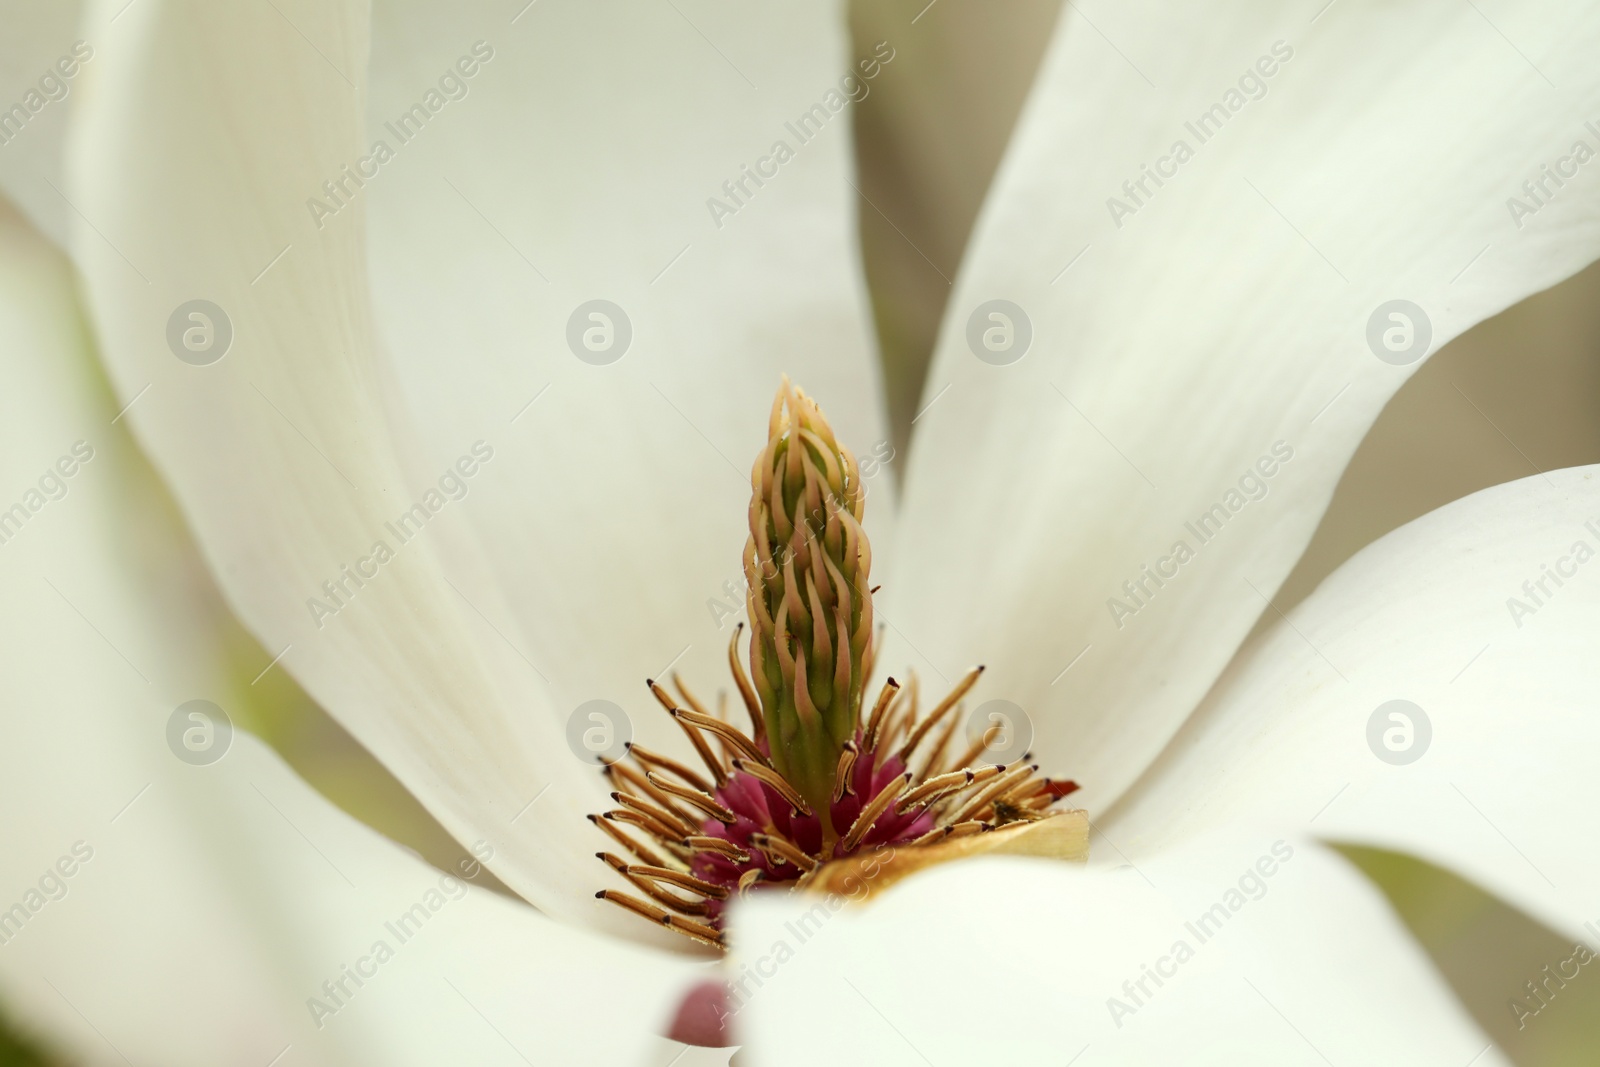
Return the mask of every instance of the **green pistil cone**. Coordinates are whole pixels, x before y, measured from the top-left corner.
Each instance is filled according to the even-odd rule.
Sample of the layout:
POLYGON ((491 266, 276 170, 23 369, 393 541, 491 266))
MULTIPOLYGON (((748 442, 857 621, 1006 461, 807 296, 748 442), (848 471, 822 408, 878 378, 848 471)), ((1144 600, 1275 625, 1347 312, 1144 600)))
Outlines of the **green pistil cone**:
POLYGON ((744 561, 752 638, 750 652, 751 671, 770 743, 772 762, 820 815, 826 813, 841 749, 855 734, 870 665, 872 612, 869 588, 870 548, 861 526, 865 496, 854 455, 837 441, 816 403, 785 379, 772 407, 768 443, 753 467, 748 539, 744 561))

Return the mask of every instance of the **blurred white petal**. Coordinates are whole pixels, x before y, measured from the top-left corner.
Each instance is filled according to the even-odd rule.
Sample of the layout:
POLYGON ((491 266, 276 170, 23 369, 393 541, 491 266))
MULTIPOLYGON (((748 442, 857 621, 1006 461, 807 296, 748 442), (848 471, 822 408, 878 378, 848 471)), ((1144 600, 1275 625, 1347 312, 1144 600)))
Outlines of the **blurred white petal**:
POLYGON ((0 22, 6 29, 0 37, 0 70, 6 74, 0 85, 0 189, 40 230, 65 247, 73 211, 62 194, 65 188, 63 155, 69 114, 84 86, 93 81, 95 46, 81 35, 79 24, 83 5, 79 0, 5 0, 0 5, 0 22))
POLYGON ((328 804, 254 737, 240 732, 222 763, 199 770, 177 763, 160 736, 170 706, 139 701, 140 737, 93 720, 97 708, 128 708, 125 682, 115 695, 100 687, 56 684, 27 706, 80 717, 81 731, 51 724, 54 742, 27 736, 30 767, 7 767, 7 804, 50 804, 59 814, 36 820, 5 857, 6 879, 18 898, 79 840, 94 849, 59 902, 50 902, 6 947, 0 965, 7 1001, 54 1039, 92 1063, 155 1062, 171 1064, 266 1063, 291 1044, 298 1062, 421 1064, 544 1057, 598 1066, 642 1062, 698 965, 682 958, 574 928, 499 895, 444 876, 328 804), (347 967, 368 974, 361 986, 344 977, 347 967), (331 995, 322 983, 342 981, 344 989, 331 995))
POLYGON ((1018 860, 984 860, 948 865, 898 886, 869 906, 836 909, 815 896, 753 896, 733 918, 743 944, 732 961, 746 992, 735 1018, 754 1061, 764 1067, 815 1062, 816 1046, 800 1036, 804 1020, 829 1020, 831 1058, 842 1064, 985 1062, 1111 1063, 1163 1067, 1177 1063, 1503 1063, 1483 1036, 1454 1000, 1378 893, 1341 858, 1308 841, 1243 834, 1195 838, 1183 849, 1116 872, 1018 860))
POLYGON ((72 144, 70 192, 83 219, 74 241, 105 357, 137 434, 168 482, 230 604, 259 641, 461 841, 487 840, 496 846, 495 872, 516 891, 563 918, 610 923, 624 918, 591 897, 593 832, 581 817, 600 800, 596 774, 562 743, 543 680, 488 620, 505 617, 492 585, 444 575, 435 550, 459 518, 441 493, 407 485, 382 403, 372 348, 361 219, 317 229, 305 198, 360 149, 367 25, 364 3, 214 5, 152 0, 125 7, 113 26, 100 8, 96 90, 81 100, 72 144), (233 344, 220 361, 197 367, 183 357, 186 302, 209 300, 231 321, 233 344), (391 529, 410 514, 409 536, 391 529))
POLYGON ((1090 808, 1107 806, 1147 765, 1214 682, 1305 546, 1350 455, 1382 405, 1414 368, 1382 362, 1366 342, 1369 317, 1390 299, 1414 301, 1431 321, 1431 350, 1502 308, 1569 275, 1600 254, 1600 187, 1585 171, 1517 227, 1506 200, 1581 139, 1600 146, 1586 122, 1600 98, 1600 20, 1587 4, 1554 4, 1537 13, 1481 5, 1345 3, 1294 9, 1241 1, 1202 7, 1165 3, 1068 8, 979 225, 948 313, 914 437, 898 543, 879 552, 889 561, 884 612, 925 672, 952 678, 971 661, 990 665, 991 696, 1009 698, 1033 715, 1036 751, 1053 770, 1079 778, 1090 808), (991 367, 968 350, 969 315, 990 299, 1012 300, 1031 318, 1033 345, 1019 363, 991 367), (1202 143, 1187 126, 1216 104, 1226 122, 1202 143), (1148 163, 1170 172, 1131 195, 1122 188, 1148 163), (1216 505, 1222 517, 1200 536, 1188 528, 1216 505), (1179 167, 1168 155, 1181 138, 1195 153, 1179 167), (1108 197, 1138 208, 1114 223, 1108 197), (1180 565, 1173 552, 1180 539, 1194 556, 1180 565))
POLYGON ((294 1064, 490 1062, 511 1050, 550 1050, 564 1063, 638 1062, 693 966, 566 927, 491 892, 448 879, 334 808, 253 737, 237 732, 218 762, 182 762, 168 745, 172 711, 193 698, 232 703, 222 670, 221 624, 174 576, 190 548, 95 376, 70 270, 61 255, 0 201, 0 338, 8 387, 0 396, 0 465, 6 486, 32 486, 5 516, 0 575, 6 743, 0 750, 0 806, 15 814, 0 863, 6 896, 0 903, 0 980, 9 1008, 84 1063, 265 1064, 293 1049, 294 1064), (389 928, 420 902, 403 939, 389 928), (346 965, 374 972, 359 986, 343 975, 346 965), (369 956, 380 939, 394 954, 380 965, 369 956), (346 982, 338 1001, 320 987, 326 979, 346 982), (310 1008, 312 996, 338 1010, 319 1019, 310 1008))
MULTIPOLYGON (((358 196, 370 204, 376 317, 436 476, 474 439, 497 448, 464 505, 477 537, 464 551, 484 554, 510 611, 495 620, 550 681, 559 715, 598 697, 636 709, 634 728, 650 744, 682 744, 676 727, 654 709, 642 682, 671 663, 702 691, 728 687, 725 646, 744 610, 741 571, 752 460, 765 441, 767 410, 784 371, 820 400, 843 439, 865 457, 887 434, 860 273, 850 142, 851 107, 837 89, 855 67, 839 3, 512 4, 492 2, 379 5, 374 14, 373 88, 366 135, 396 152, 358 196), (631 341, 615 363, 589 365, 568 346, 569 318, 594 298, 619 305, 631 326, 631 341), (444 103, 418 133, 412 107, 432 92, 444 103), (780 140, 794 156, 781 164, 772 155, 780 140)), ((892 499, 886 474, 875 481, 868 528, 886 540, 892 499)), ((353 211, 325 219, 325 233, 349 232, 353 211)))
POLYGON ((1600 886, 1600 858, 1584 844, 1600 794, 1590 763, 1599 746, 1600 588, 1591 572, 1600 570, 1600 466, 1550 472, 1479 492, 1402 527, 1357 554, 1280 623, 1265 631, 1243 651, 1169 748, 1102 824, 1110 838, 1134 860, 1204 826, 1237 818, 1276 820, 1319 837, 1397 848, 1453 869, 1560 930, 1581 937, 1600 886), (1380 708, 1396 699, 1414 708, 1380 708))

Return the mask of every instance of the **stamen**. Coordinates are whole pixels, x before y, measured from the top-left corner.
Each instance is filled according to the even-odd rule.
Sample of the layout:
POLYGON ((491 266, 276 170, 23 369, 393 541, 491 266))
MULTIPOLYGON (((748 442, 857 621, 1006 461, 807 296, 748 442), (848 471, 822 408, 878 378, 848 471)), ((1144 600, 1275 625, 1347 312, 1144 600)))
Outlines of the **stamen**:
POLYGON ((899 690, 899 685, 891 676, 886 681, 871 712, 863 739, 863 747, 869 751, 876 750, 878 735, 887 709, 899 690))
POLYGON ((689 814, 681 810, 673 798, 623 761, 618 760, 606 766, 605 770, 614 785, 625 786, 636 793, 644 794, 661 807, 681 819, 689 818, 689 814))
POLYGON ((632 852, 647 863, 659 866, 668 866, 667 861, 659 854, 625 834, 610 820, 592 814, 588 816, 589 821, 610 836, 622 846, 632 852))
MULTIPOLYGON (((675 670, 670 677, 673 686, 677 691, 679 698, 694 712, 706 720, 720 722, 726 721, 722 715, 713 715, 704 703, 699 700, 688 688, 675 670)), ((719 762, 727 760, 738 753, 727 738, 718 735, 716 738, 720 756, 719 762)))
POLYGON ((1016 785, 1021 779, 1034 773, 1037 769, 1036 765, 1021 764, 1014 767, 999 777, 992 783, 979 791, 964 804, 948 817, 949 822, 958 824, 977 814, 995 799, 1016 785))
POLYGON ((841 752, 840 759, 836 770, 834 791, 831 800, 836 803, 846 795, 856 795, 851 780, 851 773, 859 754, 859 748, 853 740, 847 742, 841 752))
POLYGON ((766 757, 757 746, 740 731, 719 719, 695 711, 679 708, 671 713, 678 719, 715 735, 746 758, 763 764, 767 763, 766 757))
POLYGON ((668 914, 661 909, 616 890, 601 890, 595 894, 597 899, 603 899, 619 905, 656 923, 664 924, 668 914))
POLYGON ((904 705, 904 713, 900 720, 895 723, 894 733, 885 734, 885 746, 891 745, 902 729, 909 732, 911 725, 917 721, 919 715, 921 682, 919 677, 913 673, 910 678, 904 705))
POLYGON ((677 916, 672 915, 660 908, 615 890, 603 890, 596 893, 596 897, 619 905, 651 921, 667 927, 703 943, 716 947, 724 947, 724 941, 720 932, 710 926, 677 916))
POLYGON ((703 835, 694 835, 685 839, 684 844, 698 851, 716 853, 738 864, 746 864, 752 861, 752 855, 725 838, 703 835))
POLYGON ((955 765, 959 767, 970 766, 992 743, 1002 733, 1002 726, 997 723, 987 728, 982 735, 958 760, 955 765))
POLYGON ((618 873, 628 880, 630 884, 657 902, 683 914, 704 916, 709 914, 710 908, 706 901, 687 899, 663 889, 646 879, 630 873, 630 863, 610 853, 600 852, 595 855, 618 873))
POLYGON ((911 780, 912 775, 908 772, 902 776, 887 783, 867 806, 862 810, 841 842, 841 848, 847 852, 854 849, 867 834, 877 819, 889 806, 911 780))
POLYGON ((803 872, 808 872, 819 866, 818 862, 795 846, 779 837, 769 834, 757 833, 751 835, 750 841, 753 845, 779 862, 787 862, 797 867, 803 872))
POLYGON ((636 744, 629 743, 626 747, 629 754, 646 766, 655 767, 673 773, 696 788, 709 793, 712 789, 711 784, 683 763, 669 757, 659 755, 636 744))
POLYGON ((653 680, 647 678, 647 685, 652 693, 684 731, 705 765, 712 773, 718 787, 726 784, 727 774, 721 762, 711 750, 700 732, 696 729, 679 714, 680 710, 666 691, 653 680))
POLYGON ((678 916, 666 915, 664 925, 697 941, 719 948, 726 947, 722 933, 711 926, 678 916))
POLYGON ((711 714, 704 704, 688 689, 678 673, 674 671, 671 675, 670 680, 686 704, 695 711, 704 716, 711 718, 711 714))
POLYGON ((899 698, 892 703, 885 716, 885 721, 881 730, 876 766, 881 764, 907 723, 915 719, 918 701, 919 681, 914 674, 910 679, 908 687, 899 694, 899 698))
POLYGON ((982 664, 969 671, 951 691, 915 728, 906 742, 899 751, 898 755, 902 761, 906 761, 929 731, 939 722, 976 683, 985 669, 982 664))
POLYGON ((943 756, 953 736, 960 727, 962 720, 962 705, 958 703, 954 714, 940 733, 920 773, 923 778, 930 778, 940 773, 943 768, 943 756))
POLYGON ((725 887, 670 868, 651 865, 632 864, 627 866, 626 871, 629 875, 668 883, 713 899, 724 900, 729 896, 729 890, 725 887))
POLYGON ((652 817, 628 810, 617 810, 602 814, 602 818, 635 826, 655 837, 659 843, 670 848, 672 843, 682 840, 684 833, 652 817))
POLYGON ((968 769, 957 770, 924 781, 902 798, 896 812, 903 813, 921 802, 924 807, 945 795, 973 785, 989 781, 1005 770, 1005 765, 991 765, 976 770, 968 769))
POLYGON ((682 836, 696 831, 698 827, 694 824, 673 813, 623 791, 612 791, 611 798, 617 803, 641 815, 652 818, 669 827, 681 827, 681 833, 675 836, 682 836))
POLYGON ((736 819, 736 815, 732 810, 717 802, 711 794, 672 783, 651 773, 646 774, 653 784, 694 806, 710 817, 726 824, 732 824, 736 819))
POLYGON ((752 735, 758 743, 765 734, 765 726, 758 699, 738 655, 738 640, 746 624, 742 622, 737 624, 729 645, 728 654, 730 669, 743 702, 752 721, 752 735))
POLYGON ((997 805, 1002 803, 1016 806, 1042 792, 1044 788, 1044 782, 1041 778, 1030 776, 1020 784, 994 800, 997 805))
POLYGON ((748 774, 756 778, 779 794, 795 813, 808 816, 814 814, 811 808, 795 789, 781 776, 775 771, 765 766, 736 759, 732 761, 734 770, 748 774))

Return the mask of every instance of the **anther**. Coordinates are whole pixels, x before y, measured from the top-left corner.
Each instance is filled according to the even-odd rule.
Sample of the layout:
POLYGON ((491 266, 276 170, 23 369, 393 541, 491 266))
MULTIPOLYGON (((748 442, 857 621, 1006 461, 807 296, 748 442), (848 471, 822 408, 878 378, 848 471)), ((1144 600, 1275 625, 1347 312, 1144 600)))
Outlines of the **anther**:
POLYGON ((724 838, 706 835, 694 835, 684 839, 684 845, 697 851, 714 853, 741 865, 749 863, 753 858, 750 853, 724 838))
POLYGON ((732 762, 734 770, 751 775, 778 793, 794 812, 808 816, 814 814, 811 808, 795 789, 781 776, 775 771, 767 767, 735 758, 732 762))
POLYGON ((819 866, 817 860, 807 855, 796 846, 776 836, 765 834, 752 834, 750 839, 752 844, 778 862, 787 862, 804 872, 809 872, 819 866))
POLYGON ((711 818, 727 824, 732 824, 736 819, 736 813, 718 802, 712 795, 704 791, 678 785, 656 775, 652 772, 647 772, 647 779, 660 789, 694 806, 711 818))
POLYGON ((841 842, 842 851, 848 852, 854 849, 864 838, 878 818, 889 806, 909 782, 912 776, 908 771, 903 775, 887 783, 867 806, 862 810, 841 842))
POLYGON ((852 739, 846 742, 841 751, 839 762, 836 768, 834 789, 831 798, 833 802, 838 802, 846 795, 856 795, 852 782, 852 772, 859 754, 859 748, 852 739))
POLYGON ((632 756, 646 766, 658 768, 676 775, 694 787, 708 793, 712 791, 712 786, 706 780, 683 763, 669 757, 663 756, 636 744, 628 743, 627 750, 632 756))

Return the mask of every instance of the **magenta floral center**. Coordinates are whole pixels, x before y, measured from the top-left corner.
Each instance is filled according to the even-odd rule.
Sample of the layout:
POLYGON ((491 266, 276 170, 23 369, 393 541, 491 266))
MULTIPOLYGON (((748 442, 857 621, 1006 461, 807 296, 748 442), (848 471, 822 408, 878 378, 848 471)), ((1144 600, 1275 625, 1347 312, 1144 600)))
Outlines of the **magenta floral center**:
MULTIPOLYGON (((753 840, 762 841, 774 830, 809 856, 826 862, 860 852, 913 841, 934 829, 934 815, 925 809, 900 814, 891 806, 878 815, 857 844, 848 846, 838 837, 824 854, 824 832, 819 816, 795 811, 776 790, 747 772, 736 772, 712 795, 737 817, 730 824, 707 818, 700 827, 704 835, 720 838, 739 848, 748 858, 744 860, 714 852, 698 852, 690 865, 691 874, 717 885, 736 891, 743 877, 761 885, 795 883, 806 873, 797 864, 757 847, 753 840)), ((867 804, 891 783, 906 778, 906 764, 892 752, 877 766, 878 752, 863 752, 851 771, 847 792, 829 807, 833 827, 853 827, 867 804)), ((714 900, 708 910, 709 918, 719 921, 727 901, 714 900)))

